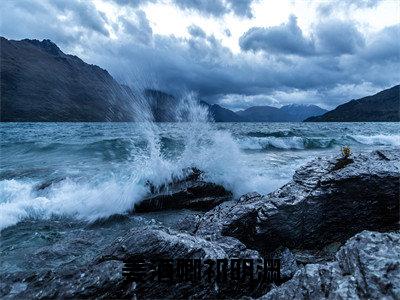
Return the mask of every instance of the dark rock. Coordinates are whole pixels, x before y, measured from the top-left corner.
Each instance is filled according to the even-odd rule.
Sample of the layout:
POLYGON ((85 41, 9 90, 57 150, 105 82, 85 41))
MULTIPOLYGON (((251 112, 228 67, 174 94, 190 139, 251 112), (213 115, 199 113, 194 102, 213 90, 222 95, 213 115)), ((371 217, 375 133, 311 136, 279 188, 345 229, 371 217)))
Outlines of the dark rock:
POLYGON ((316 159, 296 171, 291 182, 265 197, 253 194, 249 194, 242 197, 237 201, 231 201, 221 204, 205 214, 197 225, 196 233, 202 235, 229 235, 237 238, 250 247, 268 252, 282 246, 292 249, 319 249, 334 242, 343 242, 352 235, 363 230, 385 230, 398 228, 399 212, 399 185, 400 173, 398 167, 400 155, 397 151, 381 151, 389 160, 382 160, 380 155, 375 152, 367 154, 361 154, 353 157, 354 162, 338 170, 333 170, 337 159, 316 159))
POLYGON ((285 248, 277 256, 281 261, 281 272, 280 270, 282 280, 285 281, 293 277, 293 276, 297 271, 299 269, 298 265, 296 261, 296 257, 293 254, 289 249, 285 248))
POLYGON ((129 285, 123 281, 122 270, 123 263, 119 261, 107 261, 81 268, 71 267, 63 267, 53 270, 39 272, 38 274, 34 273, 5 275, 3 274, 1 280, 4 284, 0 297, 15 299, 27 299, 82 298, 92 298, 94 297, 102 299, 126 297, 130 293, 129 285))
POLYGON ((197 225, 198 225, 202 215, 198 214, 191 214, 187 216, 186 216, 178 221, 177 228, 180 231, 184 231, 193 234, 197 231, 197 225))
POLYGON ((272 290, 260 299, 321 299, 325 298, 332 299, 400 299, 400 233, 381 233, 364 231, 347 241, 345 245, 337 252, 335 261, 323 264, 311 264, 307 265, 295 274, 293 278, 279 287, 272 290))
POLYGON ((225 201, 232 199, 232 193, 228 191, 222 186, 212 183, 206 182, 201 180, 202 172, 195 168, 184 170, 184 175, 180 178, 174 178, 170 184, 157 187, 148 182, 149 189, 154 194, 136 204, 135 203, 134 211, 139 213, 144 212, 166 210, 185 209, 183 208, 202 211, 206 211, 225 201))
MULTIPOLYGON (((124 236, 116 240, 115 245, 111 245, 104 251, 104 255, 98 259, 99 262, 107 260, 125 260, 131 258, 142 258, 147 260, 165 258, 169 259, 174 258, 192 258, 203 259, 246 258, 261 259, 257 251, 247 249, 242 243, 235 239, 230 237, 222 237, 217 240, 207 240, 201 237, 195 236, 158 226, 151 226, 138 229, 133 229, 124 236)), ((266 291, 267 287, 259 287, 259 289, 239 283, 233 286, 228 284, 210 284, 204 280, 198 283, 178 283, 172 284, 148 281, 149 282, 138 283, 135 293, 139 298, 143 297, 150 298, 185 298, 189 297, 198 298, 206 298, 237 297, 241 295, 255 295, 260 293, 260 288, 266 291)), ((205 272, 205 268, 201 271, 205 272)))
POLYGON ((161 282, 152 280, 137 283, 126 281, 122 275, 123 259, 142 258, 148 260, 164 258, 196 258, 201 259, 234 258, 246 258, 261 259, 257 251, 247 249, 242 243, 231 237, 222 237, 218 240, 208 240, 159 226, 144 226, 146 227, 132 229, 105 248, 101 255, 83 267, 71 266, 61 266, 50 271, 23 273, 5 274, 1 275, 0 296, 20 299, 65 298, 130 298, 134 297, 143 298, 219 298, 237 298, 245 295, 258 296, 269 290, 267 286, 253 286, 240 282, 217 283, 213 284, 208 283, 204 275, 203 279, 197 283, 186 282, 176 283, 161 282))
POLYGON ((344 158, 338 158, 335 164, 332 169, 334 171, 340 170, 341 169, 354 162, 354 160, 346 157, 342 157, 344 158))

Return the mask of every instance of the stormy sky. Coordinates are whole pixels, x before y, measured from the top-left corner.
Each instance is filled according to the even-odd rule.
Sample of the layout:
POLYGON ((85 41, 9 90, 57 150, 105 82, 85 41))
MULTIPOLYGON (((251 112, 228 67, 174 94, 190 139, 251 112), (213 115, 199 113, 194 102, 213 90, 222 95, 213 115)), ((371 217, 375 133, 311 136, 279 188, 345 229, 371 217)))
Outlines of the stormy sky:
POLYGON ((400 83, 400 3, 396 0, 332 1, 254 0, 28 0, 2 0, 0 15, 0 35, 10 39, 34 38, 39 39, 51 39, 66 53, 77 55, 87 62, 106 68, 117 80, 131 85, 150 86, 178 95, 187 91, 195 91, 201 99, 236 110, 255 105, 268 105, 279 106, 290 103, 316 104, 329 109, 349 100, 371 94, 400 83))

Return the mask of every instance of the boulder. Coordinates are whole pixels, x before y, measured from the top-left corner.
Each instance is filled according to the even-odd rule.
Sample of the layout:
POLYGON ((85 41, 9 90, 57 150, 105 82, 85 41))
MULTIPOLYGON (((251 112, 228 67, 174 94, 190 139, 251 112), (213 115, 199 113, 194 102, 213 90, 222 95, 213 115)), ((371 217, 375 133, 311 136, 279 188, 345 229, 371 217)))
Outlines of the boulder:
POLYGON ((397 229, 399 225, 399 187, 400 173, 399 168, 400 152, 383 150, 354 156, 351 163, 346 163, 342 168, 338 168, 338 162, 342 158, 319 158, 310 162, 296 171, 292 180, 281 188, 266 196, 251 193, 243 196, 240 199, 223 203, 206 213, 195 226, 195 233, 201 235, 226 235, 236 237, 248 246, 261 251, 272 251, 281 246, 287 247, 291 249, 318 249, 335 242, 342 243, 354 234, 363 230, 384 230, 397 229))
POLYGON ((400 299, 400 235, 398 232, 394 233, 383 233, 364 231, 347 241, 345 245, 337 252, 335 261, 323 264, 308 264, 296 273, 293 278, 260 298, 264 300, 271 299, 321 299, 325 298, 330 299, 400 299))
POLYGON ((156 280, 147 280, 143 282, 131 282, 122 275, 122 269, 125 261, 133 258, 149 260, 156 259, 186 258, 209 259, 240 258, 260 259, 258 252, 246 248, 241 242, 231 237, 222 237, 218 240, 209 240, 156 225, 152 225, 129 230, 126 234, 116 239, 102 251, 102 255, 80 267, 75 264, 63 265, 48 271, 6 274, 1 274, 0 296, 7 298, 27 299, 60 298, 150 298, 227 298, 246 296, 259 296, 266 293, 271 285, 250 286, 244 282, 210 283, 204 278, 198 282, 160 282, 156 280))
POLYGON ((183 171, 183 175, 180 177, 173 178, 171 183, 158 187, 149 182, 147 184, 151 193, 150 196, 135 204, 134 211, 139 213, 146 212, 167 210, 188 209, 202 211, 206 211, 225 201, 232 199, 232 193, 228 191, 222 186, 202 180, 202 172, 195 168, 189 168, 184 170, 183 171))

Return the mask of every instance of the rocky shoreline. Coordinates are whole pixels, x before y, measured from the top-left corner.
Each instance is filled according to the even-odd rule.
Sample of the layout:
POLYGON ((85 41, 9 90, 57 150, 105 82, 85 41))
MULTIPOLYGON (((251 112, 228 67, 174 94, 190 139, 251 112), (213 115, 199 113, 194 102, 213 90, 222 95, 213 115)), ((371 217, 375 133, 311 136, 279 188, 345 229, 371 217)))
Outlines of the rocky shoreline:
POLYGON ((339 163, 342 158, 317 158, 296 171, 291 181, 277 190, 264 196, 252 192, 234 200, 231 193, 220 186, 203 181, 201 171, 194 169, 188 170, 185 176, 164 187, 156 189, 149 184, 151 195, 135 207, 134 211, 142 213, 172 209, 191 209, 205 213, 194 213, 179 220, 175 229, 155 224, 129 230, 102 249, 101 254, 82 266, 72 264, 45 271, 2 274, 0 282, 0 297, 5 298, 152 298, 241 298, 246 297, 266 299, 345 299, 349 298, 400 299, 400 253, 399 208, 400 152, 382 150, 353 156, 351 162, 345 164, 339 163), (202 280, 196 284, 186 283, 173 283, 152 281, 140 283, 126 281, 122 274, 123 261, 133 258, 186 258, 205 259, 246 258, 259 259, 268 255, 281 259, 281 285, 269 284, 254 287, 239 282, 233 286, 229 283, 211 284, 202 280))

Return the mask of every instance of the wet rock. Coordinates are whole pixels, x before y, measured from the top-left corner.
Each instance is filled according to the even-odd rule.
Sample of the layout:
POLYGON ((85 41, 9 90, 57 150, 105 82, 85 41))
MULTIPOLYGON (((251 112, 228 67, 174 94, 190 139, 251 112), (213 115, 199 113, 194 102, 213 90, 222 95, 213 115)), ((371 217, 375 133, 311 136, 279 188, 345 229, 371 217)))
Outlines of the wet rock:
POLYGON ((388 230, 398 228, 399 212, 399 188, 400 172, 398 167, 400 160, 400 152, 380 150, 379 154, 375 152, 353 156, 353 162, 335 171, 337 159, 333 158, 317 159, 298 169, 290 182, 274 192, 264 197, 254 194, 248 194, 242 197, 237 201, 231 201, 221 204, 205 214, 197 225, 196 233, 202 235, 229 235, 237 238, 250 247, 263 251, 272 251, 281 246, 287 247, 291 249, 319 249, 334 242, 342 243, 351 236, 363 230, 388 230), (387 159, 382 159, 383 154, 387 159))
POLYGON ((285 248, 279 255, 276 256, 281 260, 281 269, 280 271, 282 280, 285 281, 293 277, 293 275, 298 271, 299 267, 296 261, 296 257, 293 254, 289 249, 285 248))
POLYGON ((228 191, 223 187, 213 183, 202 181, 202 172, 195 168, 184 169, 182 178, 174 178, 171 183, 160 187, 157 187, 150 183, 148 185, 151 195, 135 205, 134 211, 139 213, 144 212, 181 209, 189 209, 202 211, 206 211, 225 201, 232 199, 232 193, 228 191))
POLYGON ((400 299, 400 233, 383 233, 364 231, 347 241, 345 245, 337 252, 335 261, 323 264, 311 264, 307 265, 297 272, 291 280, 272 290, 260 299, 320 299, 324 298, 333 299, 400 299))
MULTIPOLYGON (((189 258, 207 259, 228 258, 246 258, 261 259, 257 251, 247 249, 240 241, 231 237, 222 237, 218 240, 207 240, 198 236, 193 236, 160 226, 154 225, 129 230, 126 234, 118 238, 102 251, 102 255, 83 266, 77 266, 73 264, 63 266, 47 271, 7 275, 3 274, 1 278, 2 285, 0 287, 1 297, 24 299, 36 298, 40 299, 47 298, 130 298, 134 297, 143 298, 213 298, 238 297, 246 295, 254 296, 261 295, 270 289, 268 285, 252 286, 243 282, 209 283, 204 276, 203 280, 194 283, 188 282, 160 282, 156 280, 150 280, 142 282, 130 282, 122 276, 123 261, 131 258, 150 260, 154 259, 189 258)), ((201 271, 205 272, 205 266, 201 271)))
POLYGON ((202 215, 198 214, 191 214, 189 215, 184 217, 179 220, 177 224, 177 229, 180 231, 184 231, 193 234, 197 231, 197 225, 198 225, 200 220, 201 220, 202 215))

